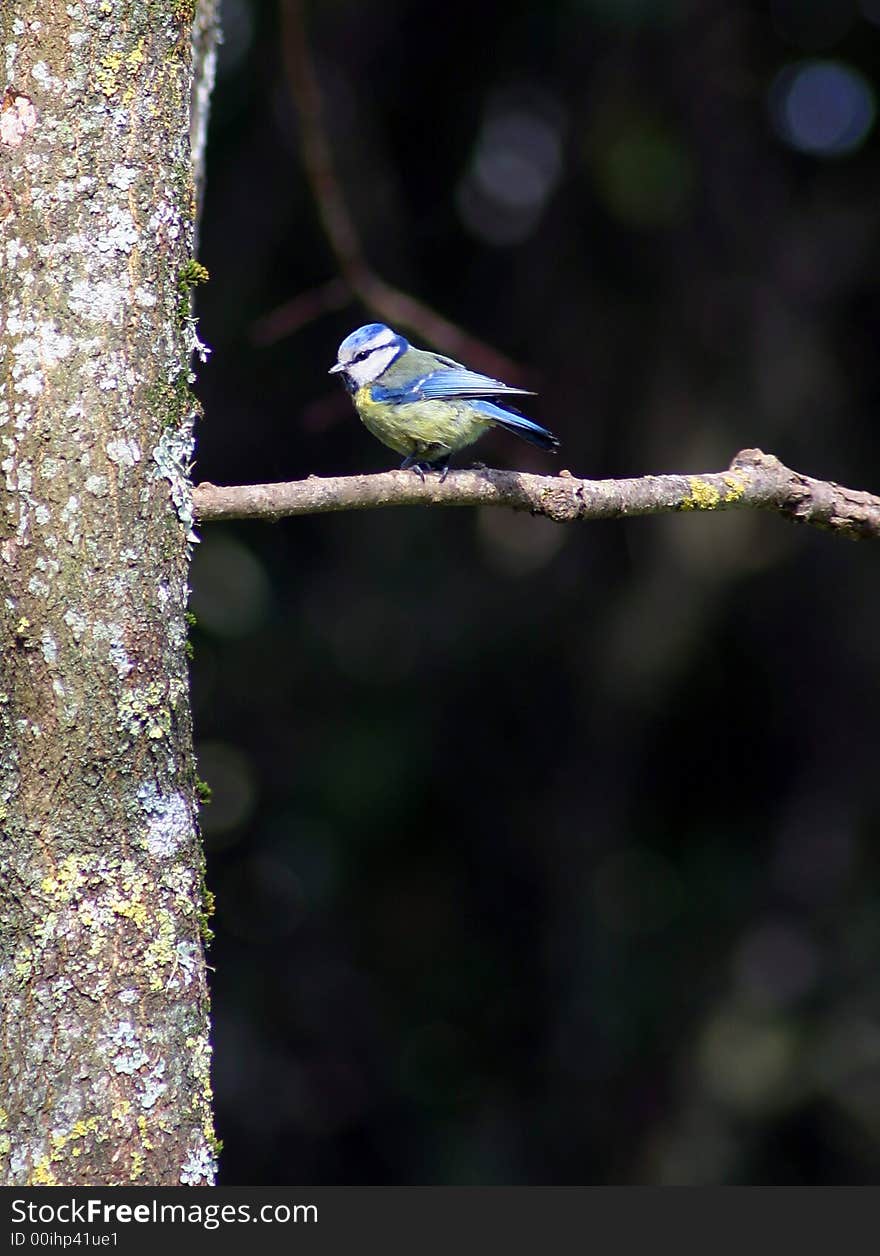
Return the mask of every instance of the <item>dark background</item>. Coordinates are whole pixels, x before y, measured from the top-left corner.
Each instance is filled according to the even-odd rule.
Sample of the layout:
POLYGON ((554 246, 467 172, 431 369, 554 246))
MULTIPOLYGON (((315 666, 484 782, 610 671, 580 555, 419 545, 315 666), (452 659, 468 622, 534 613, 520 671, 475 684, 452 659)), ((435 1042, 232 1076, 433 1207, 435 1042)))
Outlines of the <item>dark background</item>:
MULTIPOLYGON (((508 512, 412 508, 203 528, 193 570, 194 685, 200 770, 215 792, 203 815, 217 936, 211 952, 218 1116, 224 1183, 859 1183, 880 1181, 880 816, 877 551, 763 514, 693 515, 564 527, 508 512)), ((803 472, 877 491, 879 165, 874 109, 880 59, 880 2, 833 0, 532 0, 430 5, 414 0, 326 0, 308 7, 309 41, 346 200, 374 269, 519 365, 541 394, 528 411, 563 438, 558 459, 494 432, 473 453, 494 466, 596 477, 722 470, 741 447, 761 446, 803 472)), ((341 337, 378 314, 357 302, 309 318, 270 344, 259 320, 339 273, 306 178, 275 3, 227 0, 199 255, 212 279, 197 295, 201 334, 214 353, 201 372, 197 477, 228 484, 382 470, 397 462, 360 424, 329 368, 341 337)))

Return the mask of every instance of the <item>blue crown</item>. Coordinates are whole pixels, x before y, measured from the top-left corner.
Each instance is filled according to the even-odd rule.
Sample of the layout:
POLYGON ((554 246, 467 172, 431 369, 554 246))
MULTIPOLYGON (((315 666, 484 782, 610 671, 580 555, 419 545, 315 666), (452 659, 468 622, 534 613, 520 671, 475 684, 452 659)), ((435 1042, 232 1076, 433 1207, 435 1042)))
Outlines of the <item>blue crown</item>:
POLYGON ((339 347, 340 358, 344 356, 352 356, 359 351, 372 346, 376 342, 392 344, 402 349, 407 347, 407 343, 404 338, 382 323, 371 323, 358 328, 342 341, 339 347))

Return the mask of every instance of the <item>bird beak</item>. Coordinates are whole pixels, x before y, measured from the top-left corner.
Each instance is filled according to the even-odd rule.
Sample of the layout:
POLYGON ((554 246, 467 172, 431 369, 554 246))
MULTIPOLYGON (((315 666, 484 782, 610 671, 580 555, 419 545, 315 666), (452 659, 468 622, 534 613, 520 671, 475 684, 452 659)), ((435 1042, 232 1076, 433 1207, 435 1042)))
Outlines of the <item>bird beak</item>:
POLYGON ((329 369, 328 373, 336 373, 340 372, 344 370, 344 364, 337 362, 329 369))

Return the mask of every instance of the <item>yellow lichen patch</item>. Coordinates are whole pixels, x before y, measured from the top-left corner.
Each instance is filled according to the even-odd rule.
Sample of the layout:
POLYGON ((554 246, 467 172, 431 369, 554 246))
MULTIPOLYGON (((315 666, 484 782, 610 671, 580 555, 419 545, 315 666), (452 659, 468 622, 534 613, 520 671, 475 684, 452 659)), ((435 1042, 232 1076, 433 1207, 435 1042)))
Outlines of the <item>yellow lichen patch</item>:
POLYGON ((125 56, 125 64, 128 70, 129 82, 122 97, 123 103, 130 104, 134 97, 136 88, 136 72, 145 60, 144 48, 146 43, 145 35, 139 41, 137 45, 125 56))
POLYGON ((149 1125, 146 1117, 142 1115, 138 1117, 137 1123, 142 1145, 145 1151, 150 1152, 153 1148, 153 1143, 148 1134, 149 1125))
POLYGON ((23 984, 29 980, 33 973, 34 965, 34 955, 33 948, 27 944, 22 950, 20 954, 16 959, 14 966, 15 975, 20 983, 23 984))
POLYGON ((94 84, 99 91, 109 99, 115 95, 119 87, 119 71, 123 61, 123 55, 119 53, 106 53, 100 60, 99 65, 94 74, 94 84))
POLYGON ((108 52, 101 57, 97 68, 93 74, 93 86, 109 99, 115 97, 123 86, 122 102, 127 105, 134 99, 138 74, 146 59, 146 36, 142 36, 128 52, 108 52))
POLYGON ((183 25, 187 28, 191 27, 195 17, 196 5, 195 0, 173 0, 173 4, 172 9, 174 17, 183 25))
POLYGON ((113 1107, 111 1111, 111 1119, 116 1122, 121 1122, 127 1117, 131 1110, 132 1104, 130 1100, 124 1099, 117 1102, 113 1107))
POLYGON ((83 1153, 82 1140, 95 1133, 100 1141, 107 1136, 99 1134, 100 1120, 96 1114, 88 1118, 76 1121, 69 1131, 53 1131, 50 1135, 50 1155, 41 1157, 35 1164, 28 1179, 28 1185, 59 1185, 51 1166, 65 1159, 67 1154, 73 1157, 78 1157, 83 1153), (65 1150, 69 1147, 69 1153, 65 1150))
POLYGON ((724 501, 728 503, 738 501, 744 496, 747 486, 747 482, 744 477, 733 473, 723 474, 723 479, 728 488, 728 492, 724 495, 724 501))
MULTIPOLYGON (((52 1132, 50 1136, 52 1151, 51 1160, 61 1159, 60 1154, 69 1143, 76 1142, 85 1138, 90 1134, 97 1133, 99 1126, 99 1119, 96 1115, 84 1120, 77 1120, 68 1132, 52 1132)), ((74 1149, 72 1154, 79 1154, 81 1150, 74 1149)))
POLYGON ((142 900, 133 899, 127 900, 116 899, 109 903, 110 909, 117 915, 132 920, 139 929, 143 929, 149 918, 149 912, 142 900))
POLYGON ((5 1108, 0 1107, 0 1129, 7 1129, 9 1122, 9 1116, 5 1108))
POLYGON ((77 856, 71 855, 66 857, 55 873, 46 877, 41 884, 41 888, 45 894, 52 896, 60 903, 69 903, 86 880, 85 874, 78 865, 77 856))
POLYGON ((175 935, 174 921, 168 910, 160 909, 156 915, 157 937, 144 951, 144 960, 149 970, 149 985, 151 990, 159 992, 164 988, 164 983, 158 969, 171 965, 177 959, 174 945, 175 935))
MULTIPOLYGON (((27 650, 34 649, 36 642, 31 631, 33 626, 29 618, 25 616, 21 616, 16 625, 13 631, 14 638, 17 644, 22 648, 27 650)), ((33 725, 32 731, 37 726, 33 725)))
POLYGON ((34 1185, 57 1186, 58 1182, 53 1173, 51 1167, 51 1162, 46 1156, 36 1162, 28 1178, 27 1185, 34 1185))
POLYGON ((126 64, 133 69, 142 64, 144 60, 144 49, 146 42, 146 37, 142 36, 135 48, 130 51, 125 58, 126 64))
POLYGON ((130 1178, 134 1180, 142 1176, 145 1166, 145 1158, 139 1151, 133 1151, 131 1159, 130 1174, 130 1178))
POLYGON ((711 510, 717 508, 721 500, 721 495, 712 485, 697 477, 688 477, 692 493, 682 501, 680 509, 685 510, 711 510))
POLYGON ((191 1101, 191 1110, 201 1116, 203 1134, 210 1145, 216 1142, 216 1135, 213 1122, 213 1092, 210 1077, 211 1046, 203 1037, 188 1036, 185 1044, 193 1059, 193 1069, 194 1075, 200 1086, 193 1094, 191 1101))

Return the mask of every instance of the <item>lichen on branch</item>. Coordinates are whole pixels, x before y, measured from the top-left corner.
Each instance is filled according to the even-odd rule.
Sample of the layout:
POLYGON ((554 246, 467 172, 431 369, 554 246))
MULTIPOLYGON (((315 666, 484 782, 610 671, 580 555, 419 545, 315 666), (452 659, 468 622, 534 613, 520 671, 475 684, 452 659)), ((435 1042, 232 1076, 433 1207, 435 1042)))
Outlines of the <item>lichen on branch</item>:
POLYGON ((444 479, 430 472, 423 480, 411 472, 393 471, 370 475, 324 478, 312 476, 296 482, 223 487, 204 482, 194 488, 193 505, 198 522, 220 519, 277 519, 288 516, 411 505, 503 506, 543 516, 559 522, 621 518, 667 513, 762 509, 854 539, 880 537, 880 496, 811 478, 789 469, 774 456, 752 449, 739 452, 726 471, 694 475, 663 475, 599 481, 577 478, 565 469, 554 477, 482 468, 452 472, 444 479))

